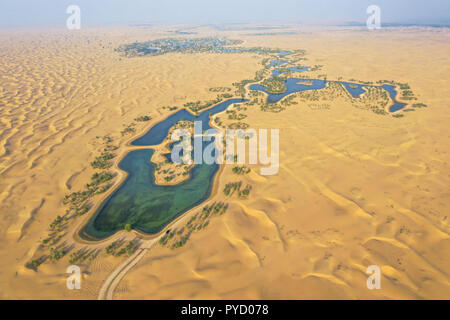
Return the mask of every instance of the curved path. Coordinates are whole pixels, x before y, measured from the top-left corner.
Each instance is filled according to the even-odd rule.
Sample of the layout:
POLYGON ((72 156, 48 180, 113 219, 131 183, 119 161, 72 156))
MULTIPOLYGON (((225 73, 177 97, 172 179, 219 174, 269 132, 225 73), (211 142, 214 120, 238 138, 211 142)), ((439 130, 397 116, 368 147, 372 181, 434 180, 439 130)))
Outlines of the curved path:
POLYGON ((145 241, 133 255, 132 255, 110 274, 99 291, 98 300, 112 300, 114 291, 117 286, 125 275, 131 268, 137 264, 137 263, 153 245, 159 241, 159 237, 145 241))

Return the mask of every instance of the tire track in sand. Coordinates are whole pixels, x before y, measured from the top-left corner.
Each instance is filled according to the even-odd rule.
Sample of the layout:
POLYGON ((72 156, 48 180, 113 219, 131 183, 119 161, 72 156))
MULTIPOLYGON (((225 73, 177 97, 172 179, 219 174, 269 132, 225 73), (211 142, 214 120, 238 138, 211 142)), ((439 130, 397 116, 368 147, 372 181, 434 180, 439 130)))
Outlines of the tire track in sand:
POLYGON ((144 242, 139 249, 111 273, 102 286, 99 292, 98 296, 98 300, 112 300, 114 291, 117 286, 128 271, 139 262, 149 249, 156 243, 157 243, 162 235, 158 237, 144 242))

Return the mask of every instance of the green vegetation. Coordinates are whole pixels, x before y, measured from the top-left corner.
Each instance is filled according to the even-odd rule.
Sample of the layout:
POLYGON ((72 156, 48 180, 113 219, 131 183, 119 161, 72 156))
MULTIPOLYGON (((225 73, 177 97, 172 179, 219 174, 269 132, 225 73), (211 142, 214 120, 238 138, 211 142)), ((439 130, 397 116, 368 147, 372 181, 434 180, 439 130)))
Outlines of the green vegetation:
MULTIPOLYGON (((65 214, 58 215, 49 226, 49 236, 42 240, 41 247, 49 251, 48 255, 44 255, 27 263, 28 268, 36 269, 48 259, 52 261, 58 261, 68 254, 69 250, 61 241, 64 237, 70 219, 87 213, 92 205, 90 201, 97 194, 107 191, 113 184, 114 174, 106 170, 112 166, 115 155, 116 146, 112 145, 113 139, 106 135, 103 139, 103 148, 100 153, 91 163, 92 168, 101 170, 92 175, 84 190, 72 192, 64 197, 63 204, 67 206, 65 214)), ((304 101, 314 101, 331 100, 337 97, 350 100, 356 107, 369 109, 378 114, 386 114, 385 108, 390 100, 386 91, 375 87, 369 87, 363 97, 356 99, 349 97, 349 93, 336 83, 329 83, 327 87, 321 91, 317 90, 290 95, 282 100, 277 104, 268 104, 264 102, 265 94, 254 92, 248 92, 251 100, 245 104, 226 111, 225 119, 239 121, 229 124, 230 129, 246 129, 249 125, 240 121, 248 116, 243 112, 251 105, 260 105, 262 111, 280 112, 287 106, 298 103, 293 100, 297 98, 304 101)), ((174 249, 184 246, 192 233, 208 227, 212 215, 223 214, 228 208, 227 204, 220 202, 205 207, 190 218, 186 225, 178 230, 172 230, 160 239, 160 243, 174 249)), ((261 82, 269 93, 282 93, 286 91, 285 76, 265 79, 271 75, 270 58, 265 58, 262 62, 262 69, 256 72, 254 79, 244 80, 233 84, 236 90, 234 95, 244 97, 246 93, 245 86, 250 83, 261 82)), ((213 100, 202 102, 188 102, 183 106, 196 113, 232 97, 231 88, 222 87, 209 88, 210 92, 221 93, 213 100)), ((115 256, 130 255, 139 248, 139 240, 135 239, 127 243, 123 240, 116 240, 105 248, 106 253, 115 256)), ((217 49, 207 45, 198 47, 198 42, 194 41, 193 46, 177 47, 178 43, 169 41, 169 47, 160 46, 157 54, 162 54, 172 50, 186 52, 200 52, 217 49)), ((251 185, 244 185, 241 181, 226 184, 223 191, 226 196, 248 197, 252 189, 251 185)), ((69 263, 82 263, 94 259, 98 252, 81 249, 70 254, 69 263)), ((385 80, 381 80, 377 83, 388 83, 399 86, 401 98, 407 100, 417 100, 408 84, 385 80)), ((145 54, 145 50, 149 50, 150 54, 156 53, 152 48, 139 46, 135 44, 130 52, 134 50, 138 55, 145 54)), ((235 166, 232 170, 234 174, 243 175, 250 173, 250 168, 243 166, 235 166)), ((261 48, 256 49, 244 49, 248 52, 271 54, 279 53, 279 50, 265 50, 261 48)), ((125 125, 121 132, 122 136, 134 133, 136 124, 125 125)), ((155 169, 165 171, 168 175, 164 180, 169 181, 175 178, 174 171, 160 169, 160 165, 155 169)), ((135 122, 151 121, 151 116, 144 115, 134 119, 135 122)), ((423 108, 428 106, 422 103, 414 103, 411 108, 423 108)), ((176 124, 182 127, 190 127, 192 123, 187 124, 181 121, 176 124)), ((316 65, 308 70, 317 71, 321 69, 322 65, 316 65)), ((123 228, 129 232, 132 228, 132 224, 125 224, 123 228)), ((172 111, 179 108, 175 106, 161 107, 172 111)), ((215 123, 222 126, 223 122, 216 116, 215 123)), ((402 118, 403 114, 399 113, 391 115, 396 118, 402 118)), ((327 79, 326 73, 319 76, 319 78, 327 79)), ((364 84, 371 84, 371 82, 357 81, 364 84)), ((415 109, 407 109, 403 111, 411 111, 415 109)), ((299 78, 307 78, 300 75, 299 78)))
POLYGON ((284 79, 279 77, 274 77, 270 79, 266 79, 260 84, 262 85, 266 88, 267 92, 274 94, 280 94, 286 91, 286 87, 284 79))
POLYGON ((261 111, 268 112, 270 112, 277 113, 282 111, 286 109, 278 103, 265 103, 260 106, 261 111))
MULTIPOLYGON (((296 93, 295 95, 301 102, 330 102, 339 99, 351 104, 355 107, 362 109, 369 110, 377 114, 382 115, 388 114, 385 109, 391 101, 387 92, 383 89, 379 87, 371 86, 365 88, 366 93, 358 98, 354 98, 346 89, 343 84, 336 82, 329 82, 326 88, 318 90, 310 90, 296 93)), ((316 104, 307 104, 311 107, 314 106, 314 110, 330 109, 327 103, 323 104, 316 104)))
POLYGON ((188 109, 195 113, 199 113, 201 110, 209 108, 223 101, 225 100, 223 99, 228 99, 233 97, 234 96, 228 93, 223 93, 225 94, 221 94, 217 95, 216 99, 207 101, 202 103, 201 101, 191 102, 185 103, 183 106, 188 109))
POLYGON ((407 97, 413 97, 414 95, 412 91, 410 90, 402 90, 402 98, 407 97))
POLYGON ((50 248, 49 259, 52 261, 57 261, 59 260, 66 255, 67 251, 65 248, 50 248))
POLYGON ((140 246, 140 243, 138 238, 136 238, 130 241, 124 246, 125 242, 123 239, 120 239, 116 240, 109 245, 105 248, 105 253, 109 255, 111 255, 115 257, 119 257, 125 254, 128 256, 132 255, 140 246))
MULTIPOLYGON (((73 192, 64 196, 62 203, 68 207, 64 215, 59 215, 50 223, 49 228, 50 232, 46 238, 42 240, 41 245, 49 249, 48 259, 52 261, 56 261, 60 259, 68 252, 68 248, 54 248, 64 237, 64 231, 67 227, 70 220, 88 212, 92 205, 89 201, 96 195, 102 193, 109 189, 112 185, 111 180, 116 176, 108 171, 100 171, 92 174, 90 182, 86 184, 86 190, 73 192)), ((111 144, 114 140, 109 136, 105 136, 101 138, 103 141, 101 149, 102 149, 101 155, 97 157, 91 164, 94 169, 101 169, 108 168, 113 164, 109 161, 116 156, 111 152, 118 148, 111 144)), ((30 261, 27 265, 32 268, 35 269, 46 260, 44 259, 30 261), (40 262, 39 265, 36 261, 40 262)), ((71 259, 79 260, 81 259, 76 253, 71 259)))
POLYGON ((114 178, 114 174, 113 174, 110 172, 95 172, 91 177, 91 183, 88 183, 87 185, 88 189, 90 187, 95 187, 107 181, 109 181, 114 178))
POLYGON ((385 115, 388 113, 384 110, 392 102, 387 92, 383 89, 379 87, 365 87, 366 94, 356 100, 357 99, 352 99, 352 101, 356 107, 364 109, 370 110, 375 113, 381 115, 385 115))
POLYGON ((114 254, 117 250, 123 243, 123 239, 119 239, 112 242, 112 243, 105 248, 105 253, 108 254, 114 255, 114 254))
POLYGON ((225 87, 212 87, 214 88, 209 88, 209 91, 212 92, 227 92, 231 91, 231 88, 225 87))
MULTIPOLYGON (((280 101, 280 103, 282 106, 286 106, 295 105, 299 103, 294 101, 295 97, 295 95, 290 95, 286 97, 280 101)), ((307 83, 302 83, 305 84, 307 83)))
POLYGON ((29 264, 32 268, 36 268, 42 263, 39 259, 37 260, 32 260, 29 264))
POLYGON ((178 230, 174 229, 169 231, 164 235, 160 238, 159 243, 163 246, 167 246, 173 249, 179 248, 185 245, 187 241, 190 237, 193 232, 202 230, 207 227, 210 223, 210 218, 214 215, 221 215, 225 213, 228 208, 228 204, 221 202, 214 202, 213 204, 204 206, 201 211, 193 215, 183 227, 178 230))
POLYGON ((124 125, 124 129, 121 131, 121 135, 124 136, 128 134, 131 134, 135 132, 136 131, 135 127, 135 123, 132 123, 128 125, 124 125))
POLYGON ((110 152, 102 152, 100 156, 97 156, 93 162, 91 162, 91 166, 96 169, 104 169, 109 168, 112 166, 112 162, 108 160, 112 160, 115 156, 116 155, 110 152))
POLYGON ((250 172, 250 168, 244 165, 245 166, 237 166, 233 167, 232 172, 233 170, 233 173, 240 175, 244 174, 248 174, 250 172))
POLYGON ((236 110, 228 110, 227 109, 226 114, 228 114, 228 119, 233 120, 237 120, 239 121, 244 119, 248 116, 242 113, 237 113, 236 110))
POLYGON ((323 65, 315 65, 313 66, 308 70, 313 71, 320 71, 322 69, 323 65))
POLYGON ((46 256, 41 256, 40 258, 33 260, 32 260, 26 264, 26 267, 31 269, 35 271, 37 271, 37 268, 43 263, 44 263, 47 258, 46 256))
POLYGON ((62 229, 58 227, 58 229, 54 232, 48 235, 48 237, 42 240, 42 246, 48 246, 48 247, 56 245, 63 236, 62 234, 57 234, 62 231, 62 229))
POLYGON ((226 184, 224 189, 223 191, 226 196, 231 196, 236 192, 237 192, 239 197, 246 197, 250 194, 251 188, 251 186, 247 184, 245 188, 241 190, 242 184, 242 183, 240 180, 239 182, 235 182, 226 184))
POLYGON ((262 61, 263 68, 255 73, 255 75, 254 79, 244 80, 240 82, 233 83, 233 86, 236 87, 235 95, 240 96, 244 99, 246 91, 245 86, 251 83, 258 82, 264 79, 264 77, 270 75, 270 70, 271 68, 270 63, 270 59, 266 58, 262 61))
POLYGON ((248 128, 249 128, 249 124, 241 122, 236 122, 229 124, 228 128, 230 129, 234 129, 235 130, 240 129, 244 130, 248 128))
MULTIPOLYGON (((69 205, 71 211, 72 211, 77 215, 83 215, 89 210, 90 206, 87 201, 95 195, 102 193, 108 190, 112 185, 112 183, 104 183, 109 181, 114 178, 113 174, 109 172, 97 172, 92 175, 90 183, 86 184, 87 190, 80 191, 71 193, 65 196, 62 201, 64 205, 69 205)), ((67 220, 67 217, 64 218, 59 216, 50 226, 50 230, 54 230, 56 226, 60 225, 63 220, 67 220)))
POLYGON ((161 55, 172 52, 192 53, 203 52, 215 52, 221 49, 225 46, 239 44, 243 42, 239 40, 223 40, 216 38, 207 37, 203 38, 187 39, 166 38, 143 42, 137 42, 121 46, 114 51, 123 52, 127 57, 150 55, 161 55))
POLYGON ((401 90, 405 90, 410 89, 410 88, 409 84, 405 83, 398 83, 399 86, 401 90))
POLYGON ((146 115, 147 116, 141 116, 134 119, 137 122, 144 122, 148 121, 152 119, 151 117, 146 115))
POLYGON ((72 264, 81 264, 85 262, 86 260, 90 262, 96 258, 100 252, 98 249, 88 250, 85 248, 77 250, 69 255, 69 263, 72 264))
POLYGON ((399 87, 400 91, 400 99, 405 100, 418 100, 415 96, 408 83, 403 83, 390 80, 380 80, 376 82, 378 83, 376 84, 388 84, 399 87))
POLYGON ((38 260, 34 260, 30 262, 30 265, 35 268, 36 268, 42 263, 38 260))
POLYGON ((67 217, 61 217, 59 214, 56 219, 50 224, 49 229, 52 231, 61 231, 61 224, 65 221, 67 221, 67 217))
POLYGON ((176 106, 171 106, 173 107, 169 106, 163 106, 162 109, 169 109, 167 110, 172 111, 178 109, 178 107, 176 106))
POLYGON ((251 186, 249 185, 248 185, 241 191, 239 191, 239 196, 241 197, 245 197, 249 195, 251 190, 251 186))

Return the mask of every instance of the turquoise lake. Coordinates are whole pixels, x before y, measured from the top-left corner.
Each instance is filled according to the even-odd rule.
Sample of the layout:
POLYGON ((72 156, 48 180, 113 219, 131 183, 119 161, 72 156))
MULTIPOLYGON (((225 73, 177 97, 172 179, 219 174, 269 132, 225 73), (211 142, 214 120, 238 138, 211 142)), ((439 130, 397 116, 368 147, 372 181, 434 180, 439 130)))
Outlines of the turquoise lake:
MULTIPOLYGON (((207 199, 210 195, 215 175, 219 168, 218 164, 196 164, 190 172, 190 178, 182 183, 172 186, 155 185, 155 164, 150 161, 154 151, 150 149, 134 150, 127 154, 119 164, 119 168, 127 172, 128 177, 102 204, 79 235, 86 239, 97 240, 105 238, 124 228, 125 224, 130 224, 132 228, 148 234, 153 234, 160 231, 178 216, 207 199)), ((221 112, 234 103, 240 103, 246 101, 241 99, 231 99, 218 104, 196 116, 184 109, 178 111, 154 126, 143 136, 133 141, 132 145, 147 146, 159 145, 166 138, 171 127, 180 120, 202 121, 203 130, 210 129, 209 120, 210 115, 221 112)))

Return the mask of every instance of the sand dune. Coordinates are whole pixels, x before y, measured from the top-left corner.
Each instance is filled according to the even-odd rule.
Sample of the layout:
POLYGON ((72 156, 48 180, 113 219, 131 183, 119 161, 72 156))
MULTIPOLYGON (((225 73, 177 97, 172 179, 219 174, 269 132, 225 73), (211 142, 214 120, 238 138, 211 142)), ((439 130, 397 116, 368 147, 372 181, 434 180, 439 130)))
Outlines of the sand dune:
MULTIPOLYGON (((256 164, 249 175, 236 176, 227 165, 218 178, 219 191, 210 200, 227 202, 231 205, 225 215, 213 219, 207 229, 194 233, 184 247, 174 250, 160 246, 154 247, 126 276, 115 291, 114 298, 135 299, 297 299, 304 298, 397 299, 450 298, 449 182, 450 108, 449 31, 438 29, 384 29, 379 32, 357 31, 353 29, 319 30, 276 37, 250 37, 236 30, 219 34, 246 40, 246 46, 263 46, 307 50, 305 65, 321 64, 328 79, 393 80, 409 83, 416 96, 429 107, 409 112, 402 118, 383 116, 337 101, 328 101, 329 109, 318 109, 301 102, 279 113, 263 112, 257 106, 247 111, 245 121, 253 128, 280 128, 280 170, 276 176, 260 176, 256 164), (238 180, 253 185, 249 198, 226 197, 221 191, 226 183, 238 180), (380 265, 382 272, 382 290, 368 290, 366 268, 373 264, 380 265)), ((39 242, 46 237, 50 222, 65 209, 60 201, 66 193, 82 189, 93 172, 89 165, 99 151, 96 136, 111 135, 122 148, 131 136, 121 137, 120 130, 138 116, 151 114, 154 123, 168 114, 161 106, 181 105, 186 102, 213 99, 216 94, 207 90, 211 87, 230 87, 233 82, 252 78, 260 67, 261 57, 251 54, 171 54, 154 57, 124 58, 112 50, 120 44, 168 36, 164 29, 139 29, 123 28, 72 32, 54 30, 1 32, 0 73, 0 230, 0 298, 95 299, 104 280, 124 260, 102 254, 89 265, 83 266, 82 290, 68 291, 65 286, 67 257, 56 263, 45 263, 35 272, 23 266, 39 252, 39 242)), ((77 225, 73 225, 64 239, 70 242, 77 225)), ((138 123, 135 134, 140 134, 148 124, 138 123)), ((211 30, 199 30, 202 34, 212 35, 211 30)), ((86 244, 73 243, 79 249, 86 244)))

